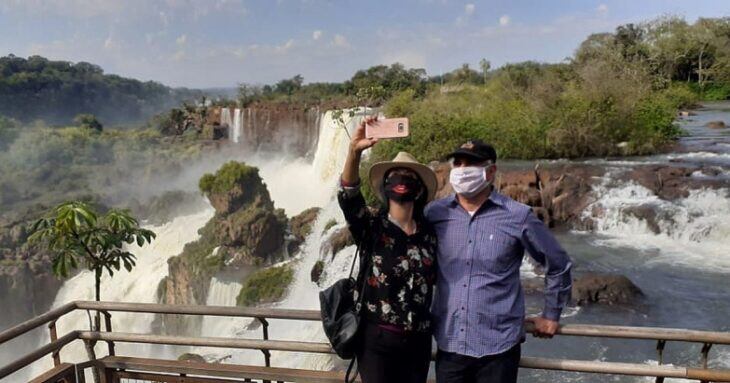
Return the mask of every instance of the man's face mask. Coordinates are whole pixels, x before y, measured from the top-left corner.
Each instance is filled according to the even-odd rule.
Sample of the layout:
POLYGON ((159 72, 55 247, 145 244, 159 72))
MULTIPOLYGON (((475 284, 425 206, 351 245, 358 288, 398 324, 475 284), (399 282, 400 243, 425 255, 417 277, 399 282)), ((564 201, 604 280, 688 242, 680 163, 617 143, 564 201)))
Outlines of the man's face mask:
POLYGON ((384 193, 387 198, 399 202, 411 202, 416 200, 422 190, 422 186, 420 181, 412 176, 399 174, 392 174, 385 180, 384 187, 384 193))
POLYGON ((486 176, 487 168, 492 165, 488 165, 486 166, 465 166, 452 168, 450 174, 450 182, 455 192, 467 198, 472 198, 488 187, 491 183, 486 176))

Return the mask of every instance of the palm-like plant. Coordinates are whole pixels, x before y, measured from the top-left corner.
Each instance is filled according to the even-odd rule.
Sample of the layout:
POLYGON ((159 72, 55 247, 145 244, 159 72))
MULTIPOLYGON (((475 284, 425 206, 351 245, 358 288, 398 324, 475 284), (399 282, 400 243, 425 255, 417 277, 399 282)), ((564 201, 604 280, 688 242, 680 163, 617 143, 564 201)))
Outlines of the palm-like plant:
POLYGON ((52 262, 53 273, 59 276, 66 277, 71 269, 78 268, 80 263, 95 274, 95 300, 100 301, 100 292, 101 276, 105 269, 111 276, 123 266, 129 272, 136 265, 136 256, 125 249, 125 245, 135 243, 141 247, 156 237, 154 232, 139 227, 138 221, 126 210, 112 209, 100 216, 91 206, 83 202, 74 201, 60 204, 52 210, 48 217, 39 219, 33 226, 30 240, 39 242, 48 248, 54 255, 52 262))

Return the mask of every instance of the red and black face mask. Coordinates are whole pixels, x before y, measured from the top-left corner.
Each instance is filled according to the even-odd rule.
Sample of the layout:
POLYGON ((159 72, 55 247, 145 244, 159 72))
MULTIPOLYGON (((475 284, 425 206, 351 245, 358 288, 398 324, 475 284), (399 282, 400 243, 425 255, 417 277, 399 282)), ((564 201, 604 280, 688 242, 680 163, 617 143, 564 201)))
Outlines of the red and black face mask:
POLYGON ((387 198, 399 202, 412 202, 416 200, 423 188, 422 183, 416 178, 409 176, 397 174, 393 174, 386 179, 384 185, 384 193, 387 198))

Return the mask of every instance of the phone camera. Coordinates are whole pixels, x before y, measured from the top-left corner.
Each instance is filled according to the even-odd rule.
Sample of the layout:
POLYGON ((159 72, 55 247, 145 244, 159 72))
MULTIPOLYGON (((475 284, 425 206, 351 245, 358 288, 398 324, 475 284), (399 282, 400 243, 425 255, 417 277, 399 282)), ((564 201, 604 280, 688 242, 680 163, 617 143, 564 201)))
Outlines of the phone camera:
POLYGON ((404 130, 404 123, 398 123, 397 127, 397 131, 400 133, 402 133, 404 130))

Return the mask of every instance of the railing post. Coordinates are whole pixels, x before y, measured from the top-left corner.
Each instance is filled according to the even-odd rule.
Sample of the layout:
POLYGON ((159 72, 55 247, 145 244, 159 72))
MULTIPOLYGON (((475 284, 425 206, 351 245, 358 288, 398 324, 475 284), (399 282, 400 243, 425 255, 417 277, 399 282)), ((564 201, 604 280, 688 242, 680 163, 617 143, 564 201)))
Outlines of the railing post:
MULTIPOLYGON (((112 332, 111 315, 108 311, 102 311, 103 316, 104 314, 105 322, 105 326, 106 332, 112 332)), ((115 346, 113 341, 107 341, 109 355, 114 357, 115 353, 115 346)))
MULTIPOLYGON (((53 342, 57 340, 56 320, 49 322, 48 326, 50 334, 50 341, 53 342)), ((58 350, 52 353, 52 355, 54 366, 59 366, 60 364, 60 355, 58 350)))
MULTIPOLYGON (((94 348, 97 341, 84 340, 85 346, 89 360, 93 361, 97 360, 94 348)), ((94 365, 92 368, 92 374, 94 383, 100 383, 100 379, 101 375, 100 368, 102 368, 98 365, 94 365)), ((106 374, 106 370, 104 373, 106 374)))
MULTIPOLYGON (((657 344, 656 348, 658 355, 658 364, 661 365, 663 364, 663 352, 666 344, 666 340, 657 340, 657 344)), ((664 377, 656 377, 655 382, 656 383, 663 383, 665 379, 664 377)))
MULTIPOLYGON (((704 343, 701 350, 701 364, 703 369, 707 369, 709 352, 711 348, 714 345, 711 343, 704 343)), ((700 383, 707 383, 709 382, 705 380, 701 380, 700 383)))
MULTIPOLYGON (((265 318, 261 317, 256 317, 257 320, 262 324, 263 336, 263 340, 269 340, 268 328, 269 324, 267 320, 265 318)), ((270 354, 269 350, 260 350, 263 352, 265 359, 265 365, 266 367, 270 367, 270 354)))

